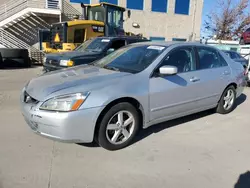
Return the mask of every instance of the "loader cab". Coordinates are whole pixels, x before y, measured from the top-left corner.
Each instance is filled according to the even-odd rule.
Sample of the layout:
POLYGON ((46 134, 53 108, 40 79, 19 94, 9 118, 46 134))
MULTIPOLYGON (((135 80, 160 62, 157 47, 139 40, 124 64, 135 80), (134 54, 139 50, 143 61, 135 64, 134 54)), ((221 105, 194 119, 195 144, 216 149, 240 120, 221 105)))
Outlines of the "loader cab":
MULTIPOLYGON (((58 52, 71 51, 73 50, 87 40, 97 37, 106 36, 124 36, 125 34, 123 27, 124 20, 123 15, 126 9, 112 4, 106 3, 98 3, 100 4, 90 5, 81 4, 83 11, 82 15, 84 19, 77 18, 73 20, 64 22, 56 23, 52 24, 49 33, 49 41, 45 41, 41 40, 42 44, 42 49, 47 53, 54 53, 58 52)), ((131 11, 128 11, 128 19, 130 16, 131 11)))
MULTIPOLYGON (((86 13, 87 20, 93 20, 101 22, 105 23, 104 24, 105 29, 104 34, 106 36, 118 36, 123 35, 125 34, 123 26, 124 19, 123 14, 125 12, 125 8, 117 6, 112 4, 106 3, 99 3, 101 4, 92 5, 88 5, 86 6, 87 10, 86 13)), ((84 7, 84 5, 81 6, 84 7)), ((129 15, 130 17, 130 12, 129 15)))

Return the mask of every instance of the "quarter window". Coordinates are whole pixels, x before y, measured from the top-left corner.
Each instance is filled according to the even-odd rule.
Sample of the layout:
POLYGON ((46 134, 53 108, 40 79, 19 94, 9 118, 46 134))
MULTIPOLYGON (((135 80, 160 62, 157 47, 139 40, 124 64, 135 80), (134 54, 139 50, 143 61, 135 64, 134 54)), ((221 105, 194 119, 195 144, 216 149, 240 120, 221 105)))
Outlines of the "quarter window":
POLYGON ((223 57, 219 54, 216 50, 207 48, 198 48, 199 64, 199 69, 205 69, 216 68, 220 67, 227 66, 227 64, 223 57))
POLYGON ((167 65, 174 66, 178 68, 178 73, 180 73, 192 71, 196 70, 195 54, 193 48, 189 47, 185 48, 183 48, 177 49, 171 52, 167 56, 162 63, 161 66, 167 65))

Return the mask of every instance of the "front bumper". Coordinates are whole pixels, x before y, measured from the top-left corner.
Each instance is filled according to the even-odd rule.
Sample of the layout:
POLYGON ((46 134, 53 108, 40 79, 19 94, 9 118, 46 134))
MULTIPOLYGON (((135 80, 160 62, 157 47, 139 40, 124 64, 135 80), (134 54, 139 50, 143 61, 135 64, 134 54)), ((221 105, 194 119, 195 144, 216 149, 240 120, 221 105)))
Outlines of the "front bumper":
POLYGON ((33 131, 34 132, 42 136, 55 140, 64 142, 77 143, 90 143, 93 141, 95 128, 95 124, 99 114, 104 107, 100 107, 88 109, 80 110, 72 112, 57 112, 43 111, 38 109, 39 104, 32 104, 23 102, 22 96, 20 100, 21 106, 21 110, 23 115, 26 122, 33 131))
POLYGON ((64 68, 68 68, 66 67, 57 66, 46 64, 44 64, 43 67, 43 71, 45 72, 49 72, 63 69, 64 68))

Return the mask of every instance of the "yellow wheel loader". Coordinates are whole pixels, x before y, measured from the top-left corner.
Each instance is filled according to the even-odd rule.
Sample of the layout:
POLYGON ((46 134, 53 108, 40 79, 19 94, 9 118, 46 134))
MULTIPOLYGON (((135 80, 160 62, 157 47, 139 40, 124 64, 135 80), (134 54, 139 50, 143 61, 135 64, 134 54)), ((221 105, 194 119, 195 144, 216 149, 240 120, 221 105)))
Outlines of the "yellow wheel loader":
MULTIPOLYGON (((131 35, 135 35, 131 33, 125 33, 123 27, 124 17, 123 19, 123 14, 126 10, 125 8, 111 4, 107 3, 101 3, 99 4, 89 5, 81 4, 83 12, 83 19, 76 18, 75 20, 65 22, 57 23, 52 24, 50 29, 44 32, 45 33, 41 32, 41 36, 47 32, 47 41, 45 36, 42 40, 40 36, 40 48, 42 48, 45 53, 52 53, 59 52, 72 51, 82 43, 88 39, 100 36, 108 36, 131 35)), ((128 13, 127 17, 129 18, 131 13, 129 9, 127 12, 128 13)))

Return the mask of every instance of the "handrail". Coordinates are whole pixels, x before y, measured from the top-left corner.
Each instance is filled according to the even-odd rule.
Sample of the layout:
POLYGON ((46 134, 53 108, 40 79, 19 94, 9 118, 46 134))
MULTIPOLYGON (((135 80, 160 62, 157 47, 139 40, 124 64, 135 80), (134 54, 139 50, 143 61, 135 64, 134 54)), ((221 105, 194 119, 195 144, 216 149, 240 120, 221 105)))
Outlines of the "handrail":
POLYGON ((12 34, 5 30, 1 28, 0 29, 0 44, 2 44, 4 46, 11 48, 22 48, 29 49, 30 52, 38 52, 42 53, 43 52, 38 49, 32 46, 31 46, 28 44, 19 39, 12 34))
POLYGON ((0 5, 0 21, 2 21, 7 18, 27 8, 37 8, 60 9, 61 0, 11 0, 9 1, 8 1, 4 4, 0 5))

